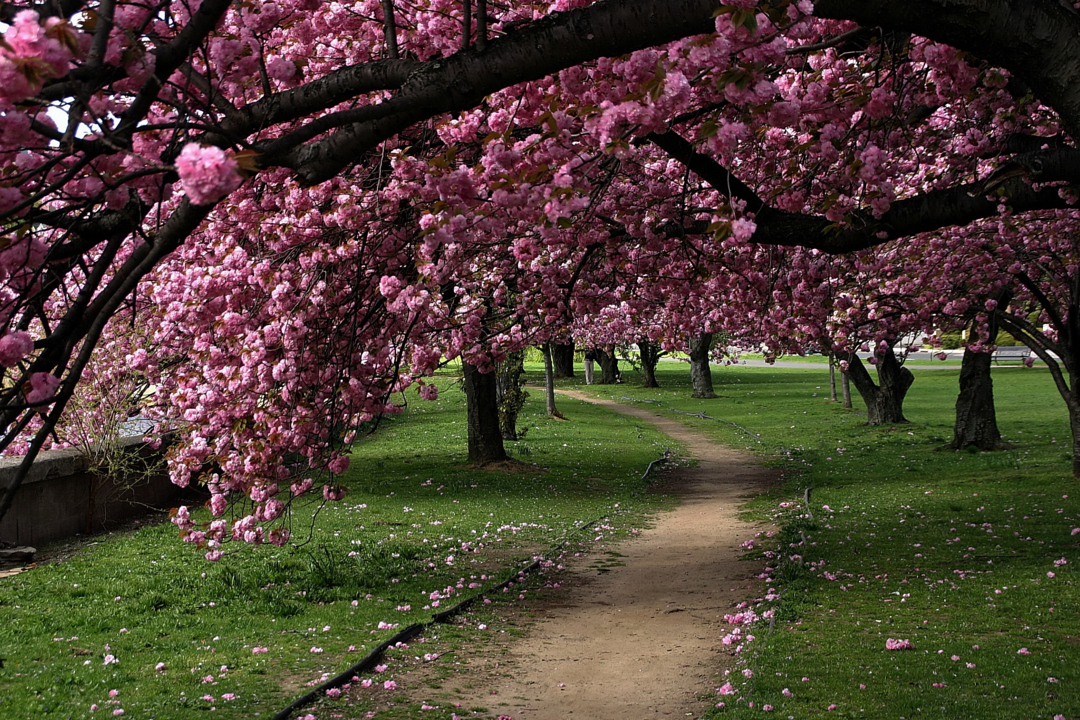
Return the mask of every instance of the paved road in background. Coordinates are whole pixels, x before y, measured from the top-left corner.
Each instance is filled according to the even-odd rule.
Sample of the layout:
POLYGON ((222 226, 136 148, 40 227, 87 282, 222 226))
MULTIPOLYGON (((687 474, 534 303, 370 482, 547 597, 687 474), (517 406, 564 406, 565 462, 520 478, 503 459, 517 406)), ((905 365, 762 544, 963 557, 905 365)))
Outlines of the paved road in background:
MULTIPOLYGON (((816 369, 827 373, 828 365, 823 362, 810 362, 791 359, 784 359, 778 360, 771 365, 760 359, 740 359, 735 365, 739 367, 769 367, 793 369, 816 369)), ((912 360, 933 361, 930 365, 917 364, 907 365, 912 371, 929 370, 960 370, 959 364, 946 364, 937 360, 934 354, 924 352, 910 353, 908 359, 912 360)), ((994 364, 992 368, 1024 368, 1023 364, 1019 362, 1009 362, 1005 364, 994 364)), ((962 358, 962 352, 949 352, 950 360, 962 358)), ((676 362, 687 362, 676 358, 665 357, 661 360, 676 362)), ((871 353, 858 353, 859 357, 865 359, 871 357, 871 353)), ((1042 366, 1041 361, 1036 361, 1037 366, 1042 366)), ((726 366, 720 365, 715 365, 721 369, 726 366)))

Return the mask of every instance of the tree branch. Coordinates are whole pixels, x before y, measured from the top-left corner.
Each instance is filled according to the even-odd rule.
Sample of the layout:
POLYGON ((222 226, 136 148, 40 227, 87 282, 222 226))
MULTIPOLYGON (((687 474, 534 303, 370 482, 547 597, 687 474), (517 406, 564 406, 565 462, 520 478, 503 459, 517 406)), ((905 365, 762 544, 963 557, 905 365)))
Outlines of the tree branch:
POLYGON ((743 200, 751 212, 757 212, 766 207, 766 203, 748 186, 712 158, 697 152, 691 143, 675 132, 670 130, 663 133, 650 133, 644 137, 659 147, 672 158, 678 161, 719 192, 730 198, 743 200))
POLYGON ((399 52, 397 42, 397 30, 395 21, 393 0, 382 0, 383 19, 384 29, 384 36, 387 49, 387 58, 395 60, 399 59, 399 52))
POLYGON ((298 119, 333 106, 367 92, 399 88, 423 64, 413 60, 392 59, 375 61, 361 65, 342 68, 316 80, 299 87, 263 98, 241 109, 242 121, 227 121, 223 126, 227 133, 239 134, 298 119))
POLYGON ((373 147, 415 123, 442 113, 462 111, 479 105, 488 94, 526 81, 535 80, 569 67, 601 57, 620 55, 693 35, 714 31, 713 13, 719 4, 714 0, 640 0, 632 4, 616 0, 603 0, 590 6, 548 16, 508 35, 490 40, 484 53, 471 50, 425 64, 407 80, 397 95, 384 103, 390 112, 386 116, 345 127, 326 138, 281 154, 270 153, 261 158, 262 165, 292 167, 303 184, 316 184, 336 175, 373 147))
POLYGON ((879 26, 911 32, 972 53, 1010 71, 1032 90, 1041 102, 1056 109, 1071 137, 1080 137, 1080 18, 1055 0, 1025 0, 1021 3, 1005 0, 853 0, 815 0, 813 13, 819 17, 854 21, 866 26, 879 26))
POLYGON ((844 227, 819 216, 788 212, 765 204, 753 191, 712 158, 695 150, 683 139, 671 132, 649 137, 673 157, 683 163, 724 197, 743 199, 751 211, 757 208, 754 220, 757 226, 752 242, 768 245, 807 247, 834 254, 869 248, 900 238, 967 223, 997 215, 999 204, 1005 203, 1015 212, 1075 208, 1060 197, 1058 187, 1035 189, 1028 180, 1042 183, 1065 181, 1080 185, 1080 152, 1071 148, 1056 147, 1015 156, 1011 161, 1024 169, 1024 174, 1006 179, 995 186, 1001 195, 988 200, 985 193, 985 180, 945 189, 936 190, 893 202, 889 210, 878 220, 865 211, 855 214, 844 227))

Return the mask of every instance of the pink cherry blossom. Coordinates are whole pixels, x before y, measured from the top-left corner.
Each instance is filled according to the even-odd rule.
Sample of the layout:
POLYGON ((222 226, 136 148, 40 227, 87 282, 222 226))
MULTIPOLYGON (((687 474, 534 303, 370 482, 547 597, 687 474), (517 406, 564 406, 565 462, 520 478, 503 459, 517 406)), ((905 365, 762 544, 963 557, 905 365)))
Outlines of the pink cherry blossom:
POLYGON ((30 380, 31 390, 25 394, 27 403, 34 404, 41 403, 54 397, 55 393, 61 382, 58 378, 48 373, 40 372, 31 375, 30 380))
POLYGON ((14 367, 18 362, 26 357, 33 350, 33 340, 29 334, 23 331, 14 331, 0 338, 0 365, 7 367, 14 367))
POLYGON ((236 162, 228 157, 220 148, 189 143, 183 149, 177 159, 176 164, 182 187, 192 202, 198 205, 212 204, 217 202, 240 186, 243 181, 236 162))

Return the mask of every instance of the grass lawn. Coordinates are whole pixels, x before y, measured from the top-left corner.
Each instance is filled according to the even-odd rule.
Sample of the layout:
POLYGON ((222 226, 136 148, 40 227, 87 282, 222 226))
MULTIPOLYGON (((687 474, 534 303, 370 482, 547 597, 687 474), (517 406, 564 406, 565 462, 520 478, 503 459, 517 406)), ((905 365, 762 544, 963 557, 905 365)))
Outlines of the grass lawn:
MULTIPOLYGON (((960 357, 950 357, 943 361, 936 358, 909 358, 903 363, 910 368, 931 366, 936 367, 961 367, 961 361, 960 357)), ((789 362, 819 364, 827 367, 829 359, 827 355, 809 354, 804 356, 792 355, 785 355, 778 357, 776 361, 782 363, 789 362)), ((739 360, 764 360, 764 355, 759 353, 740 353, 739 360)))
MULTIPOLYGON (((736 367, 715 369, 719 399, 691 400, 688 367, 670 362, 659 367, 660 390, 640 389, 631 371, 622 385, 588 389, 624 402, 645 401, 723 442, 748 449, 785 470, 781 484, 746 506, 746 513, 773 521, 779 531, 747 552, 772 567, 760 597, 746 608, 774 618, 741 626, 730 647, 741 647, 729 694, 713 698, 715 718, 973 718, 1003 720, 1080 719, 1080 589, 1077 582, 1080 508, 1071 480, 1065 411, 1043 369, 995 370, 999 423, 1016 450, 992 454, 940 451, 950 434, 958 370, 918 371, 905 408, 909 425, 867 429, 864 416, 828 402, 827 371, 736 367), (914 650, 886 650, 889 638, 910 641, 914 650), (811 487, 811 515, 801 499, 811 487)), ((239 547, 222 563, 208 564, 194 547, 179 543, 171 523, 91 538, 49 552, 64 559, 0 582, 0 718, 95 718, 123 709, 127 718, 267 718, 313 684, 348 667, 401 626, 428 620, 433 612, 505 579, 537 552, 553 547, 586 521, 601 519, 600 544, 623 537, 671 500, 650 492, 640 473, 671 441, 633 422, 587 406, 575 406, 569 423, 546 420, 537 388, 522 420, 529 433, 510 448, 516 458, 543 469, 519 474, 466 468, 463 396, 445 377, 439 402, 417 401, 355 450, 346 501, 322 509, 311 531, 311 515, 295 517, 294 536, 311 539, 298 548, 239 547)), ((386 670, 366 676, 377 686, 401 678, 439 648, 430 666, 452 671, 456 647, 483 648, 484 638, 516 630, 498 626, 498 606, 534 592, 534 581, 389 654, 386 670)), ((375 689, 317 705, 316 717, 365 718, 375 689)), ((377 712, 379 718, 449 718, 452 709, 422 710, 419 702, 377 712)))
MULTIPOLYGON (((509 448, 520 460, 538 467, 523 474, 477 471, 466 466, 464 395, 444 377, 441 398, 434 403, 411 399, 406 414, 383 423, 375 437, 358 445, 345 481, 350 490, 344 502, 324 507, 313 525, 311 509, 293 519, 294 538, 308 540, 298 547, 236 547, 219 564, 206 562, 196 547, 179 542, 173 524, 155 523, 137 530, 95 537, 45 551, 63 559, 0 582, 0 719, 112 717, 121 708, 126 718, 268 718, 314 684, 353 665, 365 652, 409 624, 428 621, 433 613, 495 584, 590 520, 604 519, 586 538, 611 540, 648 521, 646 515, 671 501, 650 491, 640 475, 672 443, 650 429, 590 407, 575 412, 575 424, 547 420, 539 393, 530 401, 520 423, 529 433, 509 448)), ((388 669, 371 677, 380 685, 425 653, 423 641, 481 632, 471 620, 461 626, 437 626, 410 648, 391 651, 388 669)), ((343 699, 335 703, 351 717, 364 717, 364 702, 347 707, 343 699)))
POLYGON ((958 370, 918 371, 905 406, 908 425, 880 428, 865 427, 865 413, 846 411, 828 400, 827 371, 733 367, 714 370, 719 399, 691 400, 688 367, 664 364, 659 369, 660 391, 635 387, 636 374, 625 372, 626 384, 589 389, 624 402, 647 401, 722 442, 751 450, 766 462, 785 469, 783 483, 747 506, 747 512, 771 518, 781 530, 749 552, 768 561, 767 587, 775 588, 750 606, 759 616, 771 609, 775 619, 751 624, 732 637, 732 649, 742 644, 738 668, 729 677, 734 694, 717 695, 714 717, 1017 719, 1080 718, 1080 533, 1080 495, 1071 474, 1068 425, 1064 407, 1044 369, 1003 368, 994 372, 999 426, 1017 449, 999 453, 957 452, 939 449, 950 437, 958 370), (889 639, 910 641, 914 649, 886 650, 889 639), (803 502, 804 489, 812 488, 809 515, 803 502), (674 411, 707 413, 709 421, 674 411))

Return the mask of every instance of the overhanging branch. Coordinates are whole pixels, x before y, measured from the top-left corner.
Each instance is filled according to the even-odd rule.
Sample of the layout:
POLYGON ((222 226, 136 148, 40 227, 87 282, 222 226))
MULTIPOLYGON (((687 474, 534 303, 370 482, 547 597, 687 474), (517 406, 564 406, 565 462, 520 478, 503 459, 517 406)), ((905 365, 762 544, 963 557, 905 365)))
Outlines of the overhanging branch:
POLYGON ((695 150, 683 139, 669 132, 649 138, 725 197, 742 199, 747 202, 747 209, 755 213, 756 230, 752 241, 767 245, 807 247, 834 254, 866 249, 900 238, 960 225, 998 215, 998 206, 1005 203, 1015 212, 1076 208, 1060 197, 1059 189, 1055 187, 1036 189, 1030 182, 1067 182, 1080 184, 1080 152, 1071 148, 1056 147, 1016 156, 1009 161, 1024 171, 993 185, 997 195, 987 199, 986 180, 928 192, 893 202, 889 210, 878 220, 866 212, 854 213, 843 226, 821 216, 788 212, 765 204, 755 192, 714 159, 695 150))

